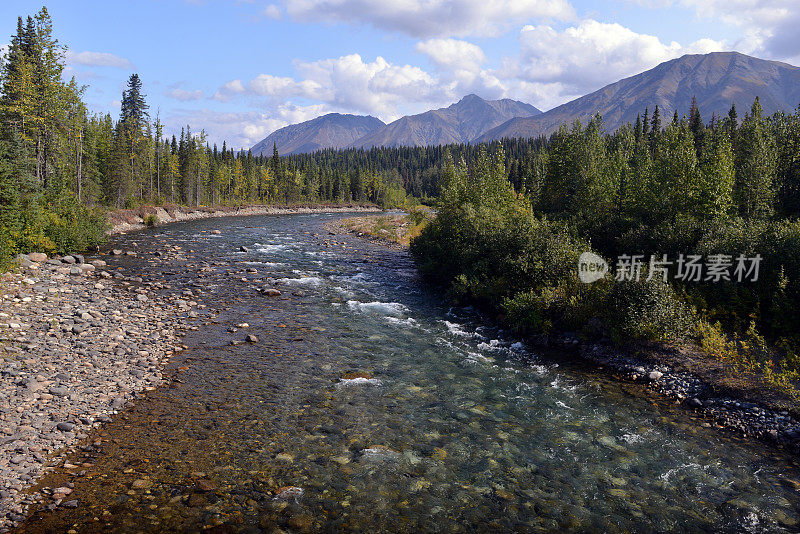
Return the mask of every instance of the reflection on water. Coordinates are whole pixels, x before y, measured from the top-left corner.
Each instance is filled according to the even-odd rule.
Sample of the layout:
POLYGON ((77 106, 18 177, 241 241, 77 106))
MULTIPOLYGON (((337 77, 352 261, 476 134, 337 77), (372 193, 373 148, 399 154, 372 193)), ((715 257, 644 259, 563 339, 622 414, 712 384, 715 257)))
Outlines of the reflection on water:
POLYGON ((176 289, 191 289, 207 307, 186 342, 191 348, 171 362, 180 380, 153 393, 105 429, 99 452, 90 452, 86 478, 74 478, 80 508, 38 515, 21 530, 86 531, 181 531, 208 528, 224 531, 320 530, 468 532, 477 531, 766 531, 797 529, 800 499, 796 490, 797 468, 755 444, 729 439, 670 407, 660 407, 638 395, 635 389, 542 356, 483 324, 471 310, 449 309, 420 285, 410 260, 402 254, 329 234, 318 226, 329 217, 304 215, 198 221, 120 238, 119 249, 138 243, 139 257, 119 259, 147 280, 165 280, 176 289), (164 265, 150 253, 169 244, 182 245, 186 259, 164 265), (286 298, 263 298, 255 290, 271 277, 286 298), (245 333, 256 333, 261 343, 230 346, 245 333), (242 321, 250 324, 246 331, 227 332, 242 321))

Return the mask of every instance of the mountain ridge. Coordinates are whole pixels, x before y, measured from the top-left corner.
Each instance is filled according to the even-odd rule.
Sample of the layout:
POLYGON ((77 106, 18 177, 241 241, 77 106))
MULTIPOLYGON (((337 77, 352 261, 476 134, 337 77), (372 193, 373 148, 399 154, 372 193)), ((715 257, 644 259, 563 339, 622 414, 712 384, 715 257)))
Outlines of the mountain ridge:
POLYGON ((329 113, 310 120, 286 126, 273 132, 250 149, 254 155, 272 155, 273 144, 277 147, 279 154, 284 155, 312 152, 328 148, 344 148, 355 140, 376 129, 385 125, 380 119, 370 116, 334 113, 329 113))
POLYGON ((742 118, 757 95, 766 114, 779 110, 789 111, 800 105, 800 67, 781 62, 762 59, 735 52, 714 52, 706 54, 688 54, 662 63, 650 69, 607 85, 593 92, 543 112, 529 104, 511 99, 487 100, 471 93, 449 106, 403 117, 387 124, 374 117, 333 113, 277 130, 252 147, 254 154, 271 153, 273 141, 282 155, 310 152, 327 148, 359 148, 409 146, 431 146, 455 143, 481 143, 508 137, 534 137, 553 133, 563 124, 579 119, 584 124, 596 113, 601 113, 606 131, 612 131, 626 123, 632 123, 647 107, 652 111, 658 105, 663 119, 667 121, 676 110, 681 115, 688 112, 692 98, 696 98, 704 119, 726 115, 734 102, 742 118))
POLYGON ((482 135, 475 141, 486 142, 508 137, 532 137, 551 134, 562 124, 578 119, 585 124, 594 113, 601 113, 606 131, 613 131, 623 124, 634 121, 647 107, 652 111, 657 104, 665 121, 677 110, 680 115, 688 112, 693 97, 697 98, 699 108, 707 121, 713 114, 725 116, 734 102, 742 117, 757 95, 766 114, 779 110, 791 110, 800 103, 800 68, 786 63, 757 58, 736 52, 715 52, 707 54, 690 54, 662 63, 651 69, 618 81, 531 118, 512 118, 482 135))
POLYGON ((458 143, 469 143, 490 129, 514 117, 539 115, 541 111, 529 104, 511 99, 485 100, 474 94, 470 94, 447 107, 428 111, 415 115, 405 116, 374 131, 352 143, 349 148, 369 148, 377 146, 431 146, 458 143))

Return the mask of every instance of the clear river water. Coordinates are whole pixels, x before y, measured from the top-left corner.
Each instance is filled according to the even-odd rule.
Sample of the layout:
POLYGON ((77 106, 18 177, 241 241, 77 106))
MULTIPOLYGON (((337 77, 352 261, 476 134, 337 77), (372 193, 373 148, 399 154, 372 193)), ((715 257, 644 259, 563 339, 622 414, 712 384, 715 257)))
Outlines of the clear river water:
MULTIPOLYGON (((126 275, 165 283, 205 305, 184 341, 189 349, 176 355, 168 367, 177 379, 147 394, 100 432, 101 450, 74 459, 91 463, 86 475, 74 480, 78 509, 38 513, 19 529, 23 532, 271 532, 275 531, 440 532, 750 532, 797 531, 800 518, 797 463, 760 444, 704 427, 687 411, 647 397, 637 386, 617 381, 593 367, 537 352, 468 309, 449 308, 440 294, 422 284, 408 255, 348 236, 330 236, 321 223, 343 215, 316 214, 218 219, 177 224, 116 238, 112 247, 138 251, 138 257, 110 258, 111 267, 123 266, 126 275), (279 298, 261 296, 255 289, 271 283, 284 294, 279 298), (230 345, 250 333, 259 337, 259 343, 230 345), (153 255, 180 246, 178 257, 153 255), (229 332, 244 321, 249 327, 229 332)), ((54 486, 66 474, 57 474, 45 482, 54 486)))

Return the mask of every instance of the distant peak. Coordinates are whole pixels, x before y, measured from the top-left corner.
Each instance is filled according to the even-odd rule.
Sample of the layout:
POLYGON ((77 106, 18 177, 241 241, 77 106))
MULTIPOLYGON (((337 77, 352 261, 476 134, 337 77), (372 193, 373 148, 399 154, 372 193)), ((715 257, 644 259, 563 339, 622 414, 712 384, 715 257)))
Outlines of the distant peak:
POLYGON ((483 101, 484 99, 474 94, 469 94, 465 96, 458 102, 467 102, 477 100, 483 101))

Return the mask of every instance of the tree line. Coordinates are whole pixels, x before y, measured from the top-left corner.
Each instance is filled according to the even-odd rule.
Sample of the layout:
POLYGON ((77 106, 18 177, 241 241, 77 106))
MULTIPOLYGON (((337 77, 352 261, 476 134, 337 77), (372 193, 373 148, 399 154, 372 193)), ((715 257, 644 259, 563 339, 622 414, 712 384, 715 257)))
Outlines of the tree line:
POLYGON ((565 125, 523 156, 505 154, 500 143, 492 150, 480 145, 472 162, 443 153, 437 216, 412 244, 412 253, 428 279, 445 287, 452 299, 494 310, 501 319, 520 331, 539 336, 568 331, 593 339, 622 341, 653 340, 676 342, 695 339, 705 350, 740 371, 750 371, 797 397, 800 367, 800 106, 792 113, 779 112, 766 117, 757 98, 742 119, 733 105, 727 115, 704 121, 695 101, 686 115, 663 119, 658 106, 613 132, 604 132, 601 116, 565 125), (583 252, 594 252, 610 265, 611 275, 587 285, 578 279, 578 261, 583 252), (715 272, 730 276, 681 277, 686 258, 715 259, 715 272), (640 277, 619 276, 623 261, 637 255, 644 259, 640 277), (738 257, 751 269, 758 256, 759 276, 734 276, 738 257), (647 264, 647 258, 672 260, 647 264))
POLYGON ((131 208, 145 204, 175 203, 194 206, 310 202, 372 202, 386 206, 403 204, 406 194, 401 182, 391 173, 371 173, 362 168, 303 168, 273 152, 272 156, 254 155, 249 150, 210 146, 205 130, 197 133, 187 125, 178 136, 164 137, 164 126, 158 113, 152 118, 140 76, 132 73, 122 94, 120 115, 116 120, 109 114, 91 114, 82 99, 86 88, 73 79, 63 80, 66 48, 55 39, 52 20, 45 6, 33 16, 18 18, 16 31, 0 65, 0 260, 26 250, 75 251, 97 244, 104 236, 103 208, 131 208))

